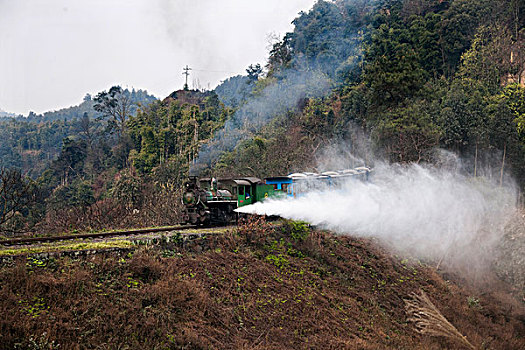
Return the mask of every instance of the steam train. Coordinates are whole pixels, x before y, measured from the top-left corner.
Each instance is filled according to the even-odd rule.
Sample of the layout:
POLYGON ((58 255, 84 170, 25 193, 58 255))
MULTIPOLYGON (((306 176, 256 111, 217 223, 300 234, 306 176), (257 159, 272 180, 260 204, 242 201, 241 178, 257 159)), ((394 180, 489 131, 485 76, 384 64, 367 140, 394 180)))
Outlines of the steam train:
POLYGON ((223 178, 219 179, 211 178, 200 178, 193 176, 187 180, 182 198, 182 203, 184 207, 183 222, 190 224, 207 226, 228 224, 237 222, 239 215, 235 209, 271 198, 299 197, 312 190, 318 190, 335 189, 350 180, 357 180, 368 181, 371 169, 364 167, 337 171, 330 171, 319 174, 313 173, 295 173, 285 176, 269 177, 262 180, 255 177, 223 178))

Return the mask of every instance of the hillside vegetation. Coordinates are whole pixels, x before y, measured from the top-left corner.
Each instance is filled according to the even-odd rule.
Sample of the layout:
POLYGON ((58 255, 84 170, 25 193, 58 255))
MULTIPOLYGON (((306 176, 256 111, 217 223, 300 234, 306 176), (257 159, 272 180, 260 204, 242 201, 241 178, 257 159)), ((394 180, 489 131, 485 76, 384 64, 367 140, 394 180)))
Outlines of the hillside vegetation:
MULTIPOLYGON (((0 240, 16 236, 32 236, 176 224, 180 220, 183 183, 191 173, 203 176, 275 176, 300 171, 319 171, 327 162, 329 170, 382 163, 439 165, 444 154, 457 159, 461 180, 478 187, 525 189, 525 99, 524 0, 319 0, 309 11, 298 13, 293 30, 272 43, 267 62, 250 64, 245 75, 228 78, 213 91, 177 90, 160 101, 142 91, 130 91, 114 86, 86 99, 78 106, 38 116, 0 118, 0 240)), ((199 239, 185 240, 179 235, 109 241, 100 240, 6 248, 0 256, 0 349, 525 349, 525 246, 524 213, 520 208, 504 230, 489 224, 482 231, 507 234, 479 259, 487 265, 471 263, 454 270, 443 254, 441 261, 422 261, 388 248, 378 239, 358 239, 313 228, 302 222, 283 221, 270 223, 255 217, 234 228, 221 228, 219 233, 199 230, 199 239)), ((497 212, 474 195, 472 201, 484 209, 479 213, 497 212)), ((447 219, 440 210, 428 225, 447 219)), ((455 239, 450 245, 467 257, 455 239)), ((399 238, 420 229, 414 224, 399 238)), ((411 200, 404 215, 414 214, 411 200)), ((514 212, 514 195, 508 204, 514 212)))
POLYGON ((335 143, 343 143, 357 155, 363 158, 370 155, 396 162, 434 162, 434 149, 438 147, 455 152, 468 161, 467 169, 474 176, 480 168, 489 166, 511 172, 523 187, 524 180, 524 114, 522 78, 525 67, 523 57, 523 1, 457 1, 352 1, 318 2, 309 13, 304 13, 295 20, 296 29, 275 45, 270 54, 267 77, 257 82, 261 87, 279 79, 282 71, 301 68, 305 58, 312 68, 318 66, 329 74, 335 87, 332 92, 321 98, 298 101, 301 110, 278 117, 258 134, 238 145, 233 155, 225 154, 220 161, 222 169, 240 173, 253 166, 255 174, 273 174, 276 168, 294 171, 309 158, 309 166, 315 166, 325 146, 335 143), (266 161, 249 164, 255 153, 266 161), (362 131, 372 139, 363 142, 362 131), (276 153, 276 149, 283 145, 282 153, 276 153))
POLYGON ((88 98, 78 107, 24 119, 16 118, 0 122, 0 135, 5 141, 0 146, 1 167, 20 169, 37 193, 24 209, 6 204, 7 219, 0 221, 0 230, 9 235, 32 231, 48 232, 162 224, 170 224, 178 217, 177 207, 157 209, 177 196, 183 180, 191 170, 203 175, 228 176, 237 175, 261 177, 315 169, 331 147, 357 157, 371 167, 376 159, 402 163, 436 162, 436 147, 461 155, 464 172, 471 176, 486 175, 503 185, 509 173, 516 181, 522 192, 525 184, 525 106, 523 36, 525 3, 519 0, 490 1, 486 0, 338 0, 318 2, 308 12, 301 12, 293 22, 294 30, 273 43, 266 65, 249 65, 246 76, 231 77, 213 91, 177 91, 162 101, 154 101, 143 91, 119 92, 116 87, 88 98))
MULTIPOLYGON (((72 139, 86 139, 90 135, 94 142, 99 143, 106 139, 109 130, 105 130, 105 123, 101 122, 103 115, 94 108, 96 102, 88 93, 81 104, 56 111, 48 112, 38 115, 31 111, 27 117, 17 116, 19 117, 0 118, 0 137, 3 141, 0 145, 0 167, 9 168, 13 167, 18 168, 25 174, 33 178, 40 176, 60 154, 64 143, 72 139)), ((139 105, 147 105, 156 99, 145 91, 139 90, 125 90, 123 95, 130 100, 130 114, 135 114, 139 105)), ((115 142, 110 139, 108 143, 111 145, 115 142)))
MULTIPOLYGON (((288 349, 295 348, 332 349, 424 349, 463 348, 462 335, 477 348, 496 349, 521 349, 525 345, 523 317, 516 305, 498 286, 485 283, 483 292, 473 287, 458 286, 459 279, 451 275, 445 280, 430 267, 420 262, 391 256, 373 242, 342 237, 309 229, 305 224, 295 223, 273 226, 259 220, 246 223, 237 230, 224 235, 210 236, 192 247, 183 247, 175 240, 127 252, 99 254, 88 258, 22 258, 0 269, 0 302, 3 312, 0 328, 0 341, 5 348, 90 349, 121 347, 135 349, 288 349), (461 335, 436 337, 418 332, 413 322, 406 321, 405 304, 413 292, 420 294, 422 289, 439 312, 461 335)), ((490 275, 485 275, 484 282, 490 281, 490 275)))

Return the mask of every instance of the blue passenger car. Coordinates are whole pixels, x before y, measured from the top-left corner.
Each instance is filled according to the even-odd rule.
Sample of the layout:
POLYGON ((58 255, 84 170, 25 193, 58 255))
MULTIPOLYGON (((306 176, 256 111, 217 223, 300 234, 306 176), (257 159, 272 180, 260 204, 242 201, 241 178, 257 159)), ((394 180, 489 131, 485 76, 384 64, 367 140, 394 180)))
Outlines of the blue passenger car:
POLYGON ((270 177, 265 179, 265 183, 268 185, 272 185, 273 186, 276 193, 281 192, 286 195, 290 195, 290 193, 292 185, 292 180, 290 177, 286 176, 280 176, 276 177, 270 177))

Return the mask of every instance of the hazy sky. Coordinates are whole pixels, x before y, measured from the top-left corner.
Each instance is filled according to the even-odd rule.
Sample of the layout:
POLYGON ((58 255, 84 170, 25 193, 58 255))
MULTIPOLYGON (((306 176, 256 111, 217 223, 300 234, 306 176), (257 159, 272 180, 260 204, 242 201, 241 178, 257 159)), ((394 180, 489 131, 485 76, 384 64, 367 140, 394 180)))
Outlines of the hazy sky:
POLYGON ((248 65, 254 63, 264 64, 268 51, 268 36, 273 33, 281 35, 292 29, 291 22, 301 10, 308 11, 316 0, 81 0, 0 0, 0 109, 26 115, 30 110, 39 113, 80 103, 86 93, 94 94, 116 84, 131 88, 146 89, 158 97, 164 97, 184 84, 183 67, 187 64, 193 69, 188 82, 190 87, 213 88, 222 80, 230 76, 243 73, 248 65))

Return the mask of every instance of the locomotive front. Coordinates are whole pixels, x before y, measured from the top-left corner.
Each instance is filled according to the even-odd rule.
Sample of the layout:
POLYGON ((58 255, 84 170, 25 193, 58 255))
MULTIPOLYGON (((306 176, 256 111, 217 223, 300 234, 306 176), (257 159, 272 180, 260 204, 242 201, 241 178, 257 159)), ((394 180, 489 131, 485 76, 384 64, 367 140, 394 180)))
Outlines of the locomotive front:
POLYGON ((182 203, 185 209, 183 216, 183 222, 190 223, 195 225, 200 224, 206 224, 209 220, 209 212, 206 207, 207 197, 207 192, 199 187, 198 181, 197 177, 190 177, 185 186, 185 191, 182 197, 182 203))

